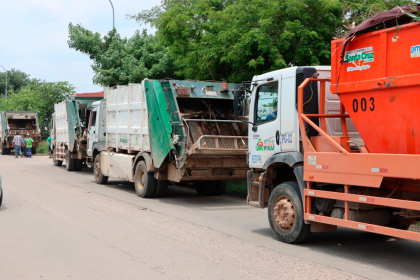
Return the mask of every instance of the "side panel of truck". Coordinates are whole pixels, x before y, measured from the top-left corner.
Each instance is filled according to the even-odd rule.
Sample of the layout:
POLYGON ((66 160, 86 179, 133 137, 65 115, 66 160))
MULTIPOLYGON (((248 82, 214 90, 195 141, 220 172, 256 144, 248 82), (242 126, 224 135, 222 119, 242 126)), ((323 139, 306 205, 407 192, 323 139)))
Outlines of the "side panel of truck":
POLYGON ((119 86, 112 88, 106 88, 104 93, 107 102, 106 107, 107 112, 106 116, 107 128, 107 140, 106 147, 116 149, 116 151, 125 150, 129 153, 138 152, 150 152, 150 147, 148 121, 148 112, 144 92, 143 84, 131 84, 127 86, 119 86))
POLYGON ((68 146, 70 142, 69 135, 68 121, 67 112, 67 103, 68 102, 64 101, 54 105, 55 107, 55 138, 57 143, 64 143, 68 146))
POLYGON ((132 168, 133 160, 135 156, 133 155, 122 154, 111 152, 101 152, 101 167, 102 173, 106 176, 120 179, 132 182, 134 181, 133 176, 132 168))

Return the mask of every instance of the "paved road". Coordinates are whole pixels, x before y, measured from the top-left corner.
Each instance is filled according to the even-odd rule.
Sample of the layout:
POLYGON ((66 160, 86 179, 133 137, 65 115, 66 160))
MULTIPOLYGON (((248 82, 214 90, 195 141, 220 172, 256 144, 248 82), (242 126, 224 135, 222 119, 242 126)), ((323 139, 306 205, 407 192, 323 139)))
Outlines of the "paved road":
POLYGON ((105 186, 94 184, 92 172, 88 170, 76 173, 67 172, 63 167, 54 167, 48 157, 36 156, 31 159, 16 159, 11 156, 0 156, 0 169, 5 195, 4 204, 0 209, 0 279, 213 279, 412 279, 420 276, 418 261, 420 253, 420 243, 344 229, 331 233, 313 234, 308 242, 300 246, 284 244, 276 241, 268 225, 266 210, 247 207, 244 200, 226 196, 218 197, 198 197, 193 190, 177 187, 171 189, 168 197, 156 199, 142 199, 135 196, 133 184, 112 180, 105 186))

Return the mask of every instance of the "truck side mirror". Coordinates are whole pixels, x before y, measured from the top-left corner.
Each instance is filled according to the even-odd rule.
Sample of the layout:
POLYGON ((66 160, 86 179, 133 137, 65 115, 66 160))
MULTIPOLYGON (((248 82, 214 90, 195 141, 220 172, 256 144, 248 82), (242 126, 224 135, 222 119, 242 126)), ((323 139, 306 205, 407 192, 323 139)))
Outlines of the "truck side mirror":
POLYGON ((236 117, 241 116, 243 115, 243 111, 245 96, 245 91, 243 87, 243 85, 240 85, 238 89, 235 91, 233 103, 234 111, 236 117))
POLYGON ((257 126, 253 126, 252 129, 253 132, 257 132, 258 128, 257 126))

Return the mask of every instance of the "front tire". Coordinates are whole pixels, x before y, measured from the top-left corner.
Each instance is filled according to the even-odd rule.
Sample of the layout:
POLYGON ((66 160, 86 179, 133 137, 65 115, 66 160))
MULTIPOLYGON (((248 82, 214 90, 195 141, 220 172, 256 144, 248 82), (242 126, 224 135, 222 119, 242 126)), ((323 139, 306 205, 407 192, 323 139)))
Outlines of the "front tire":
POLYGON ((7 148, 5 148, 4 144, 2 144, 2 148, 1 151, 2 155, 6 155, 7 153, 7 148))
POLYGON ((149 198, 154 196, 156 189, 157 184, 157 180, 154 177, 154 172, 147 172, 147 169, 146 164, 144 161, 140 161, 137 165, 135 171, 134 181, 135 189, 137 195, 143 198, 149 198))
POLYGON ((66 170, 69 171, 74 171, 75 169, 75 159, 72 159, 71 157, 71 153, 68 149, 66 156, 66 170))
POLYGON ((286 182, 275 187, 270 196, 268 204, 268 217, 270 225, 279 240, 285 243, 293 244, 302 243, 309 237, 310 231, 310 225, 304 223, 304 219, 302 199, 299 187, 296 182, 286 182))
POLYGON ((32 148, 32 153, 33 155, 36 154, 37 150, 37 148, 33 147, 32 148))
POLYGON ((100 154, 97 154, 94 160, 94 177, 97 184, 106 184, 108 180, 108 176, 104 176, 101 170, 100 154))

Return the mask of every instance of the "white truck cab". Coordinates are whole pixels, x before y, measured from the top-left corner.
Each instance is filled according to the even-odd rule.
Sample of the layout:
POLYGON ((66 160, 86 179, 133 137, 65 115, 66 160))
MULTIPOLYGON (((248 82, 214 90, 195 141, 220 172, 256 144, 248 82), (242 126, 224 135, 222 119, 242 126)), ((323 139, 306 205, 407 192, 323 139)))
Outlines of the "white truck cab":
POLYGON ((92 103, 92 112, 89 119, 88 123, 88 127, 87 154, 89 158, 87 165, 90 167, 92 167, 94 157, 95 157, 96 153, 100 152, 102 148, 105 149, 106 141, 106 100, 101 100, 92 103))
MULTIPOLYGON (((263 208, 268 207, 270 225, 280 240, 289 243, 299 243, 305 239, 310 231, 310 225, 305 222, 299 213, 303 213, 302 200, 305 183, 303 179, 303 149, 301 143, 297 109, 297 98, 298 88, 305 79, 314 77, 327 78, 331 76, 331 66, 309 66, 307 67, 292 67, 274 71, 253 77, 250 87, 249 110, 249 122, 248 133, 249 137, 248 156, 250 170, 247 175, 248 191, 247 203, 251 206, 263 208), (278 208, 281 203, 285 209, 284 213, 291 213, 289 219, 286 214, 280 217, 274 213, 280 213, 278 208), (286 197, 285 192, 289 198, 295 199, 293 208, 290 200, 282 202, 282 197, 286 197)), ((319 84, 315 82, 304 87, 304 114, 319 114, 319 95, 320 89, 319 84)), ((338 114, 340 110, 339 98, 331 93, 328 84, 324 87, 326 91, 325 110, 326 114, 338 114)), ((340 119, 329 118, 326 124, 328 134, 332 136, 342 136, 340 119)), ((361 139, 356 129, 349 119, 347 124, 351 141, 360 143, 361 139)), ((247 115, 238 108, 246 108, 238 100, 244 100, 245 91, 235 93, 237 102, 234 103, 235 111, 247 115)), ((307 137, 317 136, 318 132, 306 123, 307 137)), ((313 122, 318 125, 319 120, 314 117, 313 122)), ((238 118, 245 117, 237 114, 238 118)))

